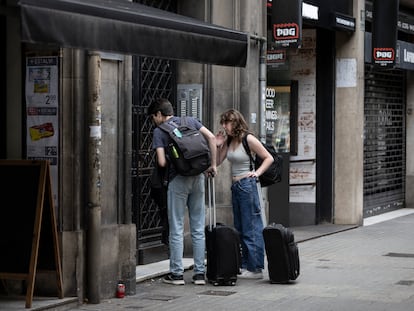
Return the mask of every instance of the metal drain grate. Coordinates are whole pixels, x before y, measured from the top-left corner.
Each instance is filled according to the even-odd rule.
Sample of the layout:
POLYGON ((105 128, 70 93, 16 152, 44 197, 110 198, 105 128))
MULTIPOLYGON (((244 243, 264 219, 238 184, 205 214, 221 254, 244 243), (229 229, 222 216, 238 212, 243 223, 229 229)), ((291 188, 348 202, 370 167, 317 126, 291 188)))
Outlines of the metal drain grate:
POLYGON ((412 280, 402 280, 398 282, 397 281, 396 285, 401 285, 410 286, 414 284, 414 281, 412 280))
POLYGON ((173 300, 177 298, 179 298, 179 296, 162 295, 153 295, 149 296, 146 296, 142 298, 145 299, 152 300, 163 301, 169 301, 173 300))
POLYGON ((229 291, 221 291, 213 290, 209 290, 204 292, 199 293, 199 295, 205 295, 222 296, 228 296, 236 293, 237 292, 229 291))
POLYGON ((414 254, 410 253, 396 253, 390 252, 392 253, 388 253, 383 256, 387 256, 392 257, 407 258, 414 258, 414 254))

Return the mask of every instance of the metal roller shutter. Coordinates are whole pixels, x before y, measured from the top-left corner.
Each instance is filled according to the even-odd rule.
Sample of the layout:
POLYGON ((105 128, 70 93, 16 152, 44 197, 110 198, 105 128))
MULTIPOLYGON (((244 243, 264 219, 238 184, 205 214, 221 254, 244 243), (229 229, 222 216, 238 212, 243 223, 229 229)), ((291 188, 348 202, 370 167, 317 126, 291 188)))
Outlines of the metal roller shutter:
POLYGON ((364 152, 364 200, 363 217, 372 216, 403 207, 405 199, 405 84, 404 70, 379 70, 367 65, 365 69, 365 129, 364 152))

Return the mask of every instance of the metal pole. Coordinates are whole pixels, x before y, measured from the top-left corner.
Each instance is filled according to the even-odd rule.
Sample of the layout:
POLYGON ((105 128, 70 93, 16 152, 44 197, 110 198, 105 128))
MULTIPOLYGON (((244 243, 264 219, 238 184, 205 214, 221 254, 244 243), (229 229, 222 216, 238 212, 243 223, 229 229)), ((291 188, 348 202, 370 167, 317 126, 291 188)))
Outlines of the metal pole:
MULTIPOLYGON (((260 46, 259 65, 259 104, 260 126, 259 133, 261 142, 266 144, 266 119, 265 115, 266 107, 266 76, 266 62, 267 42, 266 38, 254 35, 250 35, 250 38, 259 42, 260 46)), ((264 197, 259 183, 257 188, 259 196, 261 207, 261 215, 264 228, 267 224, 266 209, 265 206, 269 205, 264 202, 264 197)), ((267 197, 267 189, 266 192, 266 199, 267 197)))
POLYGON ((87 292, 88 302, 97 304, 100 303, 101 247, 101 161, 100 157, 101 139, 101 111, 102 107, 101 96, 101 59, 99 54, 93 53, 88 55, 88 123, 89 127, 88 154, 88 219, 87 242, 87 292))
POLYGON ((266 56, 267 42, 266 38, 251 34, 250 37, 252 40, 259 41, 260 46, 259 65, 259 104, 260 126, 260 139, 264 144, 266 141, 266 125, 265 112, 266 106, 265 108, 266 94, 266 56))
POLYGON ((266 101, 266 54, 267 44, 266 40, 260 41, 261 47, 260 46, 259 77, 259 85, 260 93, 259 91, 260 111, 261 124, 260 131, 260 138, 263 143, 267 142, 266 141, 266 119, 265 115, 266 107, 265 105, 266 101))

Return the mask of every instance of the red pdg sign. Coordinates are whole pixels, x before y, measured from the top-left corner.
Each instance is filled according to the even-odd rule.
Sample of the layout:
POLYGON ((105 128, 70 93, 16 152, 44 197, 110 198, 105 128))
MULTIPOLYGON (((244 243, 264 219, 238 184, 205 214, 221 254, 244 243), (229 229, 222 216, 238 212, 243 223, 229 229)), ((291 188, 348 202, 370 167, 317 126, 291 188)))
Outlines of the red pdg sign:
POLYGON ((372 41, 372 57, 374 65, 377 65, 383 67, 393 67, 395 64, 395 55, 397 39, 397 28, 399 4, 399 0, 374 0, 373 5, 372 41))
POLYGON ((392 48, 374 48, 373 51, 373 58, 375 62, 381 62, 390 63, 388 62, 394 63, 395 61, 395 50, 392 48))
POLYGON ((302 31, 302 0, 274 0, 272 6, 272 14, 273 34, 273 38, 277 47, 290 48, 301 47, 302 31))
POLYGON ((273 36, 275 40, 279 40, 294 39, 298 40, 300 35, 299 30, 299 25, 295 23, 288 23, 284 24, 274 24, 273 27, 273 36))

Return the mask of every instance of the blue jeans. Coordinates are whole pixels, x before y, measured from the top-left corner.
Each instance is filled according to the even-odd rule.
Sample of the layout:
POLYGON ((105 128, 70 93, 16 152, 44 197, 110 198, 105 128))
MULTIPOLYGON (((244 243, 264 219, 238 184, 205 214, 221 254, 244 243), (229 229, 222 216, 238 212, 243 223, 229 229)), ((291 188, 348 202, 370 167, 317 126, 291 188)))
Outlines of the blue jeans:
POLYGON ((205 256, 205 181, 204 173, 196 176, 182 176, 178 175, 171 180, 168 186, 168 190, 167 194, 168 198, 169 239, 170 257, 170 273, 177 275, 183 275, 184 270, 182 261, 184 248, 184 221, 186 211, 188 207, 190 231, 192 240, 192 247, 194 262, 194 274, 204 274, 205 270, 204 262, 205 256))
POLYGON ((264 267, 264 251, 263 228, 263 224, 260 213, 261 211, 259 197, 257 192, 256 179, 254 178, 244 178, 234 183, 233 183, 231 188, 232 192, 232 199, 234 223, 235 228, 239 231, 241 240, 242 250, 242 268, 254 272, 260 272, 264 267))

